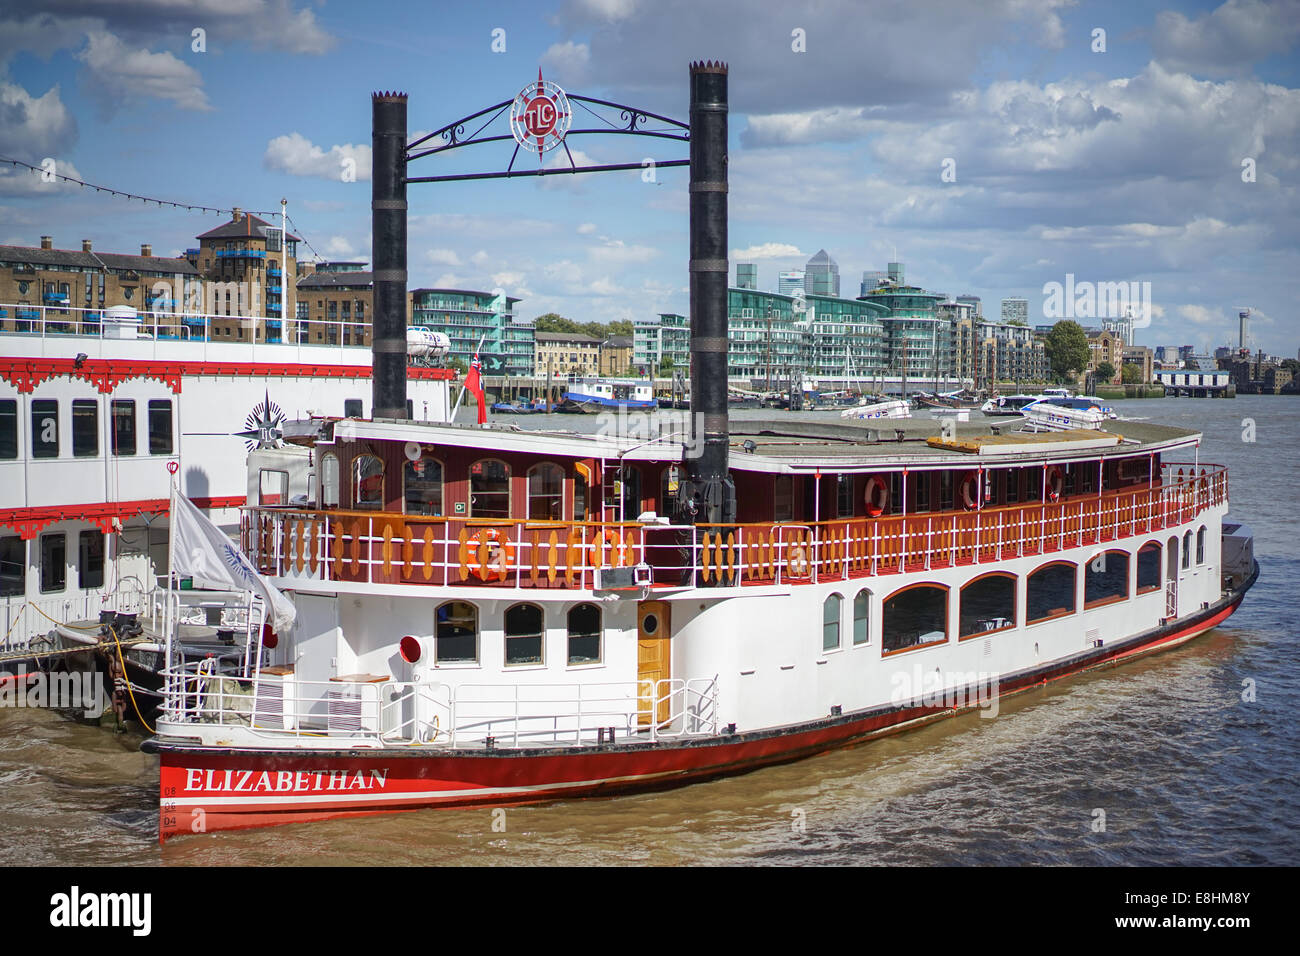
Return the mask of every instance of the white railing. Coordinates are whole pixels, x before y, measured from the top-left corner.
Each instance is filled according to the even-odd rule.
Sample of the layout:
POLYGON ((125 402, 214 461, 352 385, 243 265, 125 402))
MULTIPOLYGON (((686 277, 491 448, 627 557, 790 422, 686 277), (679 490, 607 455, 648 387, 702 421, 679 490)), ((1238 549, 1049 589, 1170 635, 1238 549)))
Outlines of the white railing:
POLYGON ((244 727, 257 736, 273 739, 343 740, 354 746, 498 746, 579 745, 717 735, 719 722, 717 678, 671 679, 578 684, 448 684, 420 681, 366 680, 298 681, 291 676, 257 674, 249 678, 217 674, 212 660, 200 660, 165 670, 163 720, 169 723, 244 727))
POLYGON ((59 625, 95 622, 96 627, 87 629, 87 635, 96 632, 100 611, 110 611, 139 614, 141 622, 155 623, 158 606, 151 591, 118 589, 106 592, 103 588, 84 591, 76 594, 33 600, 20 597, 5 598, 0 605, 0 651, 20 650, 29 646, 33 639, 43 636, 59 625))

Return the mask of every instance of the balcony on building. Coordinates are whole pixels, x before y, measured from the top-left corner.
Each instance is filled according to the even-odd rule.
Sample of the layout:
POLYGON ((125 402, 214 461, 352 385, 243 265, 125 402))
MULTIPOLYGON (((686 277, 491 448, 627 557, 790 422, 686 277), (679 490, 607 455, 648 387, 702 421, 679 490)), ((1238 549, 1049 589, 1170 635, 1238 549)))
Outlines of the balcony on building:
POLYGON ((266 255, 265 250, 245 249, 237 249, 235 250, 216 250, 216 254, 218 258, 245 258, 264 259, 266 255))

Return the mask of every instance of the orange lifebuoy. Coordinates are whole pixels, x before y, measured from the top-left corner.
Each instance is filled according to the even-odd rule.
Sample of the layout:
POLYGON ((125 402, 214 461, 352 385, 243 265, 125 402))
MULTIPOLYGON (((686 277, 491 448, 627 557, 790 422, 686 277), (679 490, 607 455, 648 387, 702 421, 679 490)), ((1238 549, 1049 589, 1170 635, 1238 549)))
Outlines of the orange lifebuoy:
POLYGON ((466 562, 466 569, 481 580, 487 581, 492 575, 496 575, 497 580, 504 581, 509 571, 515 564, 515 548, 501 531, 494 527, 474 532, 465 543, 469 553, 466 562), (485 562, 480 563, 478 559, 479 550, 485 543, 489 549, 485 562))
POLYGON ((611 528, 606 528, 590 545, 592 567, 628 567, 635 564, 633 546, 625 544, 617 531, 611 528), (610 550, 612 560, 606 565, 604 558, 606 549, 610 550))
POLYGON ((976 508, 977 502, 978 474, 974 471, 968 471, 962 478, 958 488, 958 495, 965 510, 972 510, 976 508))
POLYGON ((1046 484, 1048 495, 1048 499, 1052 502, 1057 502, 1062 494, 1063 488, 1063 475, 1059 466, 1053 465, 1047 468, 1046 477, 1046 484))
POLYGON ((867 481, 864 493, 865 506, 867 515, 871 517, 878 517, 888 508, 889 504, 890 493, 888 484, 879 475, 871 475, 867 481))

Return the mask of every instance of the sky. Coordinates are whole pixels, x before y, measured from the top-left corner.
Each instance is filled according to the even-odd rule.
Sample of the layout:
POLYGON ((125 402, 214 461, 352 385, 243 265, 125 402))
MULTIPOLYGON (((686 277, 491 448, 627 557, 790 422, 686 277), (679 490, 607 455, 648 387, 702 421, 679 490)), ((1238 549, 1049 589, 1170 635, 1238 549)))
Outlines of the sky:
MULTIPOLYGON (((566 91, 688 120, 688 63, 717 58, 729 64, 729 261, 758 263, 760 288, 775 290, 779 270, 798 269, 822 247, 839 263, 842 295, 856 296, 863 273, 900 258, 909 281, 932 291, 979 295, 992 316, 1004 296, 1028 297, 1031 325, 1051 321, 1049 283, 1150 282, 1151 320, 1135 337, 1143 345, 1236 346, 1238 310, 1251 308, 1249 347, 1290 357, 1300 348, 1300 209, 1296 181, 1300 163, 1300 0, 1073 2, 1069 0, 825 0, 773 3, 738 0, 540 0, 494 3, 305 2, 301 0, 48 0, 0 0, 0 154, 119 190, 211 206, 277 211, 283 196, 309 256, 370 261, 370 93, 406 91, 412 139, 513 97, 541 73, 566 91)), ((687 145, 663 138, 573 134, 566 143, 578 163, 637 163, 645 170, 409 186, 409 286, 505 290, 526 318, 553 311, 584 323, 688 311, 688 170, 647 166, 688 156, 687 145)), ((52 234, 55 247, 134 252, 147 241, 158 255, 178 254, 227 217, 130 202, 0 164, 0 243, 33 246, 52 234)), ((412 177, 506 169, 514 142, 474 144, 409 163, 412 177)), ((562 151, 521 154, 516 168, 567 165, 562 151)), ((574 128, 605 123, 575 107, 574 128)), ((483 133, 509 135, 507 116, 483 133)))

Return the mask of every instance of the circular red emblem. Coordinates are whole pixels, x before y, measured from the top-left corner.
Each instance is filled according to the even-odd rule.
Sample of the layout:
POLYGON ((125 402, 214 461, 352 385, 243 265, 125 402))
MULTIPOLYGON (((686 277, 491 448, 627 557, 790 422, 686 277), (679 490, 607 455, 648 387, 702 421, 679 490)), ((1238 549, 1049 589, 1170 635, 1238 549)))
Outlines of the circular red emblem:
POLYGON ((166 466, 169 473, 175 475, 179 470, 179 463, 176 461, 169 461, 166 466))
POLYGON ((543 80, 540 69, 537 82, 526 87, 517 95, 511 105, 510 116, 511 131, 518 144, 527 150, 541 154, 560 145, 570 126, 571 114, 567 96, 556 84, 543 80))

